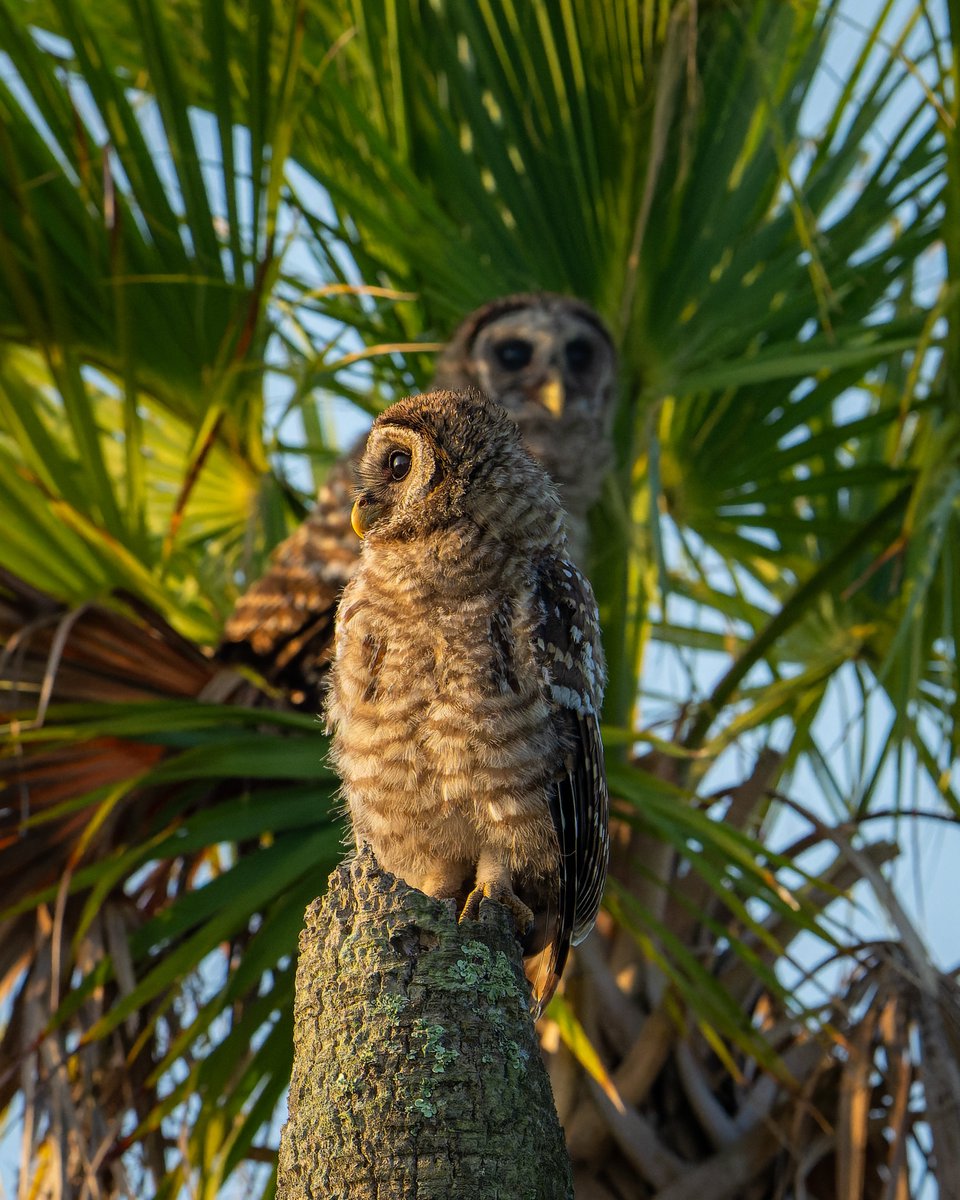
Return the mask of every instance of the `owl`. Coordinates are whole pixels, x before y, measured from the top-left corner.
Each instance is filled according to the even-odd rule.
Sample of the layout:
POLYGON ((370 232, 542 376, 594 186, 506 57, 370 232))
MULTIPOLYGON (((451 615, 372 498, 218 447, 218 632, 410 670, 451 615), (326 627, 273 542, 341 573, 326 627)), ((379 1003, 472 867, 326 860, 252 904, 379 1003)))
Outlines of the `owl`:
MULTIPOLYGON (((477 387, 504 406, 520 429, 526 448, 541 462, 559 489, 567 513, 570 554, 582 566, 586 543, 586 514, 598 495, 611 458, 609 430, 616 377, 616 352, 601 319, 585 303, 553 293, 515 295, 494 301, 466 317, 438 361, 435 387, 452 388, 477 387)), ((322 687, 330 658, 333 623, 338 597, 357 565, 357 541, 349 526, 350 499, 365 437, 332 469, 318 494, 316 507, 296 531, 275 550, 268 572, 242 595, 227 623, 218 653, 221 661, 253 665, 270 681, 287 687, 295 701, 315 711, 320 707, 322 687)))
POLYGON ((538 973, 532 982, 538 1012, 558 983, 570 947, 589 933, 598 912, 608 862, 607 795, 598 720, 605 675, 596 607, 590 586, 567 556, 564 516, 554 485, 523 447, 516 423, 479 392, 438 391, 399 401, 376 418, 358 469, 359 489, 351 519, 363 542, 357 571, 345 588, 338 610, 327 713, 333 763, 339 771, 357 846, 370 845, 382 868, 432 896, 456 899, 466 917, 476 916, 484 896, 508 906, 538 973))
POLYGON ((541 463, 557 487, 566 512, 570 554, 579 565, 584 565, 587 542, 587 511, 598 498, 613 456, 610 432, 617 372, 617 357, 610 334, 597 314, 585 303, 555 293, 519 294, 498 299, 472 313, 460 326, 438 360, 433 387, 447 389, 475 387, 502 404, 519 427, 525 447, 541 463))

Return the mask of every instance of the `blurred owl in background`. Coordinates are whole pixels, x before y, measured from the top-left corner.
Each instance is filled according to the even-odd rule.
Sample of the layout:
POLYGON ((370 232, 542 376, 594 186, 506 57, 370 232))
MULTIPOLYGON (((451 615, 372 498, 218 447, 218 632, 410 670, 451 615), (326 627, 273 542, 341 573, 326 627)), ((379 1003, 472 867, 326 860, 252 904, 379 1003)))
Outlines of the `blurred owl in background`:
POLYGON ((566 514, 570 555, 581 567, 585 565, 588 510, 598 498, 613 457, 610 432, 618 359, 609 333, 598 315, 585 303, 554 293, 515 295, 496 300, 467 317, 439 357, 433 387, 447 389, 477 388, 503 405, 520 430, 525 447, 540 462, 558 488, 566 514))
MULTIPOLYGON (((519 428, 526 448, 537 458, 557 486, 566 511, 570 558, 582 567, 586 550, 588 508, 596 501, 612 457, 610 427, 616 384, 617 358, 610 334, 597 314, 582 301, 548 292, 502 297, 475 311, 462 322, 439 359, 433 387, 449 389, 476 387, 503 406, 519 428)), ((317 712, 332 651, 333 624, 339 595, 357 567, 359 544, 348 519, 355 489, 355 473, 367 437, 330 470, 309 516, 273 553, 268 571, 241 596, 227 622, 218 655, 221 661, 252 666, 269 681, 288 689, 295 704, 317 712)))

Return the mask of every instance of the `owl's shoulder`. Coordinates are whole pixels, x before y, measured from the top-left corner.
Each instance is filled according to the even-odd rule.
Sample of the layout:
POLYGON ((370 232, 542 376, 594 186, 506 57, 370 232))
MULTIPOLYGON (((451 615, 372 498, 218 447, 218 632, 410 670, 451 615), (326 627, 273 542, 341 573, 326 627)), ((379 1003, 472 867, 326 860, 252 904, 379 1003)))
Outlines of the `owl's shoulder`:
POLYGON ((606 673, 600 634, 599 613, 590 583, 572 562, 559 556, 549 556, 539 562, 535 580, 535 597, 538 620, 535 637, 535 645, 555 703, 561 707, 588 714, 596 714, 601 705, 606 673))

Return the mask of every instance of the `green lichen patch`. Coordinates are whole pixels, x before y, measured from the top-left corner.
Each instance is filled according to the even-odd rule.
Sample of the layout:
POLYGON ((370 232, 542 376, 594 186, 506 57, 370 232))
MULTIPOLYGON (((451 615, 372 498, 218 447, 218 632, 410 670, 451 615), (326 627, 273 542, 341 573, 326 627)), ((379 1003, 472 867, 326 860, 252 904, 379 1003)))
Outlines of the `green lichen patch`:
POLYGON ((399 993, 381 992, 377 997, 373 1007, 376 1014, 392 1022, 396 1022, 408 1004, 407 997, 399 993))
POLYGON ((426 1059, 429 1070, 434 1074, 443 1074, 449 1065, 459 1057, 460 1051, 455 1047, 449 1047, 444 1044, 445 1028, 439 1024, 430 1024, 425 1021, 417 1020, 412 1025, 410 1031, 411 1050, 407 1057, 412 1061, 421 1057, 426 1059))
POLYGON ((510 1040, 503 1043, 504 1055, 508 1068, 516 1072, 524 1070, 529 1059, 529 1050, 514 1041, 510 1040))
POLYGON ((508 956, 500 950, 492 950, 482 942, 471 941, 463 943, 461 956, 454 961, 449 972, 450 982, 455 989, 469 992, 472 997, 497 1005, 513 1001, 526 1008, 526 999, 519 986, 517 974, 508 956))

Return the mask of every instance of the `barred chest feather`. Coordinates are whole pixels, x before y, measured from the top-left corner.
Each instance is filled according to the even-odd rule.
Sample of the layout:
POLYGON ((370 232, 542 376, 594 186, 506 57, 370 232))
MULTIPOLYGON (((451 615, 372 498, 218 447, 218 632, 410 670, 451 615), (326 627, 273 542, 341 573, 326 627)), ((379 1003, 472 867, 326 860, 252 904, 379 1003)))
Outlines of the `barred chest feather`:
POLYGON ((508 837, 515 867, 543 874, 553 862, 556 846, 548 809, 548 792, 565 753, 548 690, 534 655, 536 609, 530 585, 515 595, 439 596, 391 577, 386 580, 366 563, 344 594, 338 619, 337 652, 328 713, 334 730, 333 754, 359 840, 369 841, 385 866, 413 851, 413 842, 442 848, 445 855, 474 861, 496 825, 498 840, 508 837))

